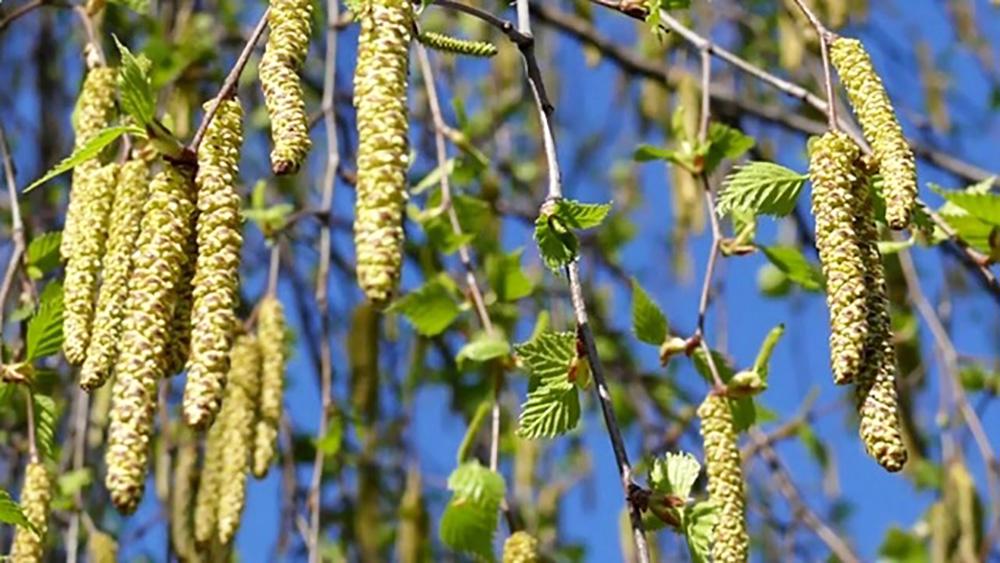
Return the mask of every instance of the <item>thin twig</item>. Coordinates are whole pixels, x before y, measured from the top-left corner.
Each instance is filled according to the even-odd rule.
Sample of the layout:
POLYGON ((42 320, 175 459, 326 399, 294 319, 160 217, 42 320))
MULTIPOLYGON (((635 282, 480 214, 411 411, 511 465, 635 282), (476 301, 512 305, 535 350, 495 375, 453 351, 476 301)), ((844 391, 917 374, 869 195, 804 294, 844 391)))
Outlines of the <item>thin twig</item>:
POLYGON ((26 15, 35 9, 43 6, 50 2, 47 0, 32 0, 14 9, 0 20, 0 33, 6 30, 6 28, 20 18, 26 15))
POLYGON ((266 295, 273 298, 277 293, 278 280, 280 271, 280 244, 278 240, 273 240, 270 251, 268 276, 267 280, 266 295))
POLYGON ((101 43, 99 35, 93 20, 83 4, 78 4, 73 7, 73 9, 80 19, 84 29, 90 49, 86 63, 88 68, 92 67, 94 62, 102 66, 107 64, 101 43), (97 61, 92 61, 89 57, 90 53, 97 61))
POLYGON ((830 129, 836 131, 838 128, 838 124, 836 110, 836 102, 833 91, 832 71, 829 56, 829 47, 835 37, 822 23, 809 7, 800 0, 794 0, 798 7, 804 14, 816 31, 820 41, 821 58, 823 70, 826 95, 828 123, 830 129))
POLYGON ((29 385, 23 386, 25 395, 28 440, 29 458, 32 463, 39 463, 39 458, 36 440, 36 425, 33 393, 29 385))
POLYGON ((248 40, 217 94, 207 109, 189 146, 190 152, 196 152, 202 141, 209 125, 213 119, 221 102, 234 94, 242 73, 263 33, 267 25, 270 7, 265 10, 248 40))
POLYGON ((11 237, 13 247, 0 289, 0 330, 2 330, 4 319, 4 312, 6 301, 13 283, 15 274, 20 266, 25 250, 24 226, 19 207, 15 178, 15 171, 4 128, 0 123, 0 157, 5 177, 9 203, 12 220, 11 237))
MULTIPOLYGON (((327 0, 326 47, 322 107, 327 147, 327 160, 324 174, 320 207, 324 214, 318 247, 319 263, 317 268, 315 297, 321 325, 320 360, 321 366, 320 381, 321 405, 317 431, 317 444, 325 437, 332 403, 332 351, 331 347, 332 325, 328 295, 328 288, 330 281, 331 242, 332 230, 330 219, 337 171, 340 161, 334 98, 336 83, 336 71, 339 10, 339 0, 327 0)), ((309 510, 309 563, 319 563, 320 507, 324 454, 318 448, 313 463, 307 503, 309 510)))

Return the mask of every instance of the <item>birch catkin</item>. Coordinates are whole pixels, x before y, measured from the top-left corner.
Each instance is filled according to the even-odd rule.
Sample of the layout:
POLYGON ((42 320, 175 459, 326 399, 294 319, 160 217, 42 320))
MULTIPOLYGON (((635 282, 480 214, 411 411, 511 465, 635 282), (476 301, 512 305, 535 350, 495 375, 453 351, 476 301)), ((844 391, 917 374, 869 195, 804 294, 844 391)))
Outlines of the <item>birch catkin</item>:
POLYGON ((84 389, 93 390, 105 383, 117 356, 122 320, 127 298, 128 281, 132 273, 132 257, 142 217, 143 206, 147 199, 149 166, 143 159, 130 160, 122 167, 111 213, 105 254, 102 263, 102 282, 99 292, 91 337, 82 370, 80 384, 84 389))
POLYGON ((198 545, 202 550, 212 544, 217 535, 218 507, 219 492, 222 482, 226 477, 223 475, 225 443, 227 431, 227 420, 221 415, 211 426, 205 439, 204 458, 204 463, 193 511, 193 523, 195 538, 198 545))
POLYGON ((708 477, 708 490, 710 497, 719 509, 719 519, 714 531, 712 550, 713 561, 720 563, 746 562, 749 552, 749 539, 746 526, 744 488, 740 454, 731 410, 725 397, 710 393, 696 411, 701 421, 701 431, 708 477))
POLYGON ((498 51, 497 47, 492 43, 484 41, 478 41, 458 38, 431 31, 425 31, 420 33, 419 40, 423 44, 436 50, 462 55, 487 58, 495 56, 498 51))
POLYGON ((167 165, 152 181, 135 254, 120 354, 115 369, 116 373, 106 455, 107 474, 106 482, 113 504, 123 513, 133 513, 141 498, 147 470, 148 448, 153 425, 158 380, 163 379, 169 359, 167 352, 170 342, 176 292, 183 262, 183 254, 194 206, 191 196, 191 178, 175 165, 167 165))
POLYGON ((884 181, 884 196, 886 203, 886 220, 890 227, 896 230, 906 228, 909 224, 917 193, 916 173, 914 155, 905 138, 888 96, 868 54, 859 40, 841 37, 836 39, 831 46, 830 55, 831 61, 837 69, 839 76, 877 161, 884 181))
POLYGON ((279 175, 294 173, 298 170, 311 147, 302 88, 297 72, 307 56, 312 4, 307 0, 271 0, 268 21, 270 32, 265 51, 259 66, 259 74, 271 125, 273 148, 271 154, 272 171, 279 175))
POLYGON ((503 563, 539 563, 538 540, 526 532, 522 531, 517 531, 510 535, 505 542, 503 548, 503 563))
POLYGON ((388 0, 381 2, 366 2, 358 15, 361 21, 354 95, 359 135, 356 208, 354 228, 358 280, 368 299, 377 306, 385 306, 396 291, 401 270, 403 237, 402 220, 407 197, 406 180, 408 165, 407 81, 409 50, 412 31, 412 9, 408 0, 388 0))
POLYGON ((35 527, 37 532, 21 526, 17 526, 10 554, 10 562, 15 563, 41 563, 44 553, 45 541, 48 529, 48 519, 52 497, 53 480, 51 475, 42 462, 32 462, 26 466, 24 482, 19 503, 26 519, 35 527))
POLYGON ((180 560, 185 561, 199 560, 195 543, 193 525, 193 512, 196 482, 198 477, 198 454, 196 444, 189 436, 179 447, 177 452, 171 494, 170 527, 171 531, 170 540, 180 560))
POLYGON ((252 471, 255 477, 259 479, 266 475, 274 457, 279 423, 281 416, 286 357, 284 340, 285 332, 285 320, 282 304, 276 297, 268 296, 261 301, 258 318, 257 339, 259 343, 261 364, 261 380, 257 421, 255 426, 252 471))
POLYGON ((812 182, 812 210, 815 220, 816 245, 826 279, 827 302, 830 316, 830 344, 831 366, 835 384, 852 383, 860 369, 868 332, 864 259, 854 216, 856 201, 852 189, 857 177, 854 163, 860 155, 860 149, 843 133, 829 132, 810 143, 810 175, 812 182))
POLYGON ((63 347, 67 361, 72 364, 83 364, 89 344, 101 263, 104 255, 110 216, 118 174, 119 166, 114 163, 98 167, 86 180, 84 192, 76 194, 80 206, 79 215, 75 218, 77 231, 72 253, 66 267, 64 290, 65 307, 63 323, 64 342, 63 347))
POLYGON ((183 407, 186 421, 195 427, 203 427, 210 423, 219 409, 225 384, 229 354, 237 321, 235 311, 238 298, 238 273, 242 240, 239 196, 236 189, 240 151, 243 139, 241 106, 237 100, 226 100, 221 103, 198 154, 199 170, 196 178, 198 215, 197 224, 197 259, 193 282, 193 307, 191 317, 190 355, 183 407))

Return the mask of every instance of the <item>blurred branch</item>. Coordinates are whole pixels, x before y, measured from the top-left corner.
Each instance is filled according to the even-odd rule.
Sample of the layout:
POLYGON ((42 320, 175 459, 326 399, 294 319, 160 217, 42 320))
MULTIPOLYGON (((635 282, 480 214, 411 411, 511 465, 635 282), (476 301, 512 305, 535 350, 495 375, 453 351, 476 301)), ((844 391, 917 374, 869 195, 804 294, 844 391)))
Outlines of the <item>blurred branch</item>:
POLYGON ((7 29, 12 23, 36 9, 46 5, 58 5, 62 6, 62 4, 57 4, 48 0, 32 0, 15 8, 8 14, 4 16, 0 20, 0 34, 7 29))
POLYGON ((20 265, 25 252, 24 227, 20 211, 15 180, 15 171, 5 131, 2 124, 0 124, 0 158, 5 178, 12 223, 11 236, 13 247, 0 289, 0 335, 4 322, 4 313, 6 301, 13 283, 14 277, 20 265))

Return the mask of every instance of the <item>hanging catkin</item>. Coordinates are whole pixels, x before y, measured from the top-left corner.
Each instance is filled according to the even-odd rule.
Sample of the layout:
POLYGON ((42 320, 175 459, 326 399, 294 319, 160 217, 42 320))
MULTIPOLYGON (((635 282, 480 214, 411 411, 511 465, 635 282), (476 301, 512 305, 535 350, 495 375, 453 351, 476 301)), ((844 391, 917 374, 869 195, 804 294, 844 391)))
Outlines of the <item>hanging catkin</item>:
POLYGON ((92 390, 104 384, 107 379, 118 353, 118 345, 121 333, 121 322, 126 304, 128 281, 132 273, 132 256, 139 231, 143 206, 147 199, 149 166, 143 159, 128 161, 121 169, 108 229, 107 251, 102 262, 102 283, 99 291, 91 338, 87 349, 85 362, 81 371, 81 385, 84 389, 92 390))
POLYGON ((860 423, 859 432, 869 454, 889 472, 900 471, 907 460, 907 453, 903 439, 897 404, 895 351, 892 342, 892 330, 884 269, 877 243, 879 236, 870 199, 868 178, 863 166, 857 169, 854 187, 856 207, 854 213, 856 228, 861 243, 867 291, 868 331, 864 353, 864 362, 857 379, 856 394, 860 423))
POLYGON ((827 302, 830 316, 830 344, 831 366, 835 384, 851 383, 860 369, 868 331, 864 261, 859 235, 854 221, 855 199, 851 189, 856 179, 855 162, 861 151, 846 135, 838 132, 829 132, 810 143, 810 175, 812 182, 812 210, 815 220, 815 240, 826 281, 827 302))
MULTIPOLYGON (((89 70, 85 76, 73 115, 72 124, 75 134, 74 148, 79 149, 101 131, 109 125, 114 115, 117 72, 111 67, 97 67, 89 70)), ((84 210, 83 196, 87 190, 87 181, 101 165, 96 157, 75 166, 72 175, 72 184, 60 247, 60 252, 63 259, 67 261, 72 254, 77 238, 77 220, 84 210)))
POLYGON ((271 0, 268 21, 270 32, 265 51, 259 66, 259 74, 271 125, 273 148, 271 154, 272 171, 279 175, 295 173, 303 162, 311 146, 302 88, 297 72, 307 56, 310 31, 311 2, 307 0, 271 0))
POLYGON ((227 419, 223 416, 219 416, 209 429, 205 438, 204 457, 204 462, 196 497, 193 513, 194 531, 196 541, 201 551, 212 544, 217 535, 218 503, 220 488, 224 479, 229 478, 223 474, 227 427, 227 419))
POLYGON ((538 540, 526 532, 522 531, 517 531, 510 535, 505 542, 503 548, 503 563, 538 563, 539 559, 538 540))
POLYGON ((198 215, 197 224, 197 257, 193 282, 193 305, 190 330, 190 354, 183 406, 185 419, 191 426, 204 427, 210 424, 219 409, 225 385, 229 354, 237 321, 235 311, 238 298, 238 273, 242 242, 240 208, 240 199, 236 188, 240 150, 243 141, 242 124, 242 108, 237 100, 226 100, 221 103, 198 152, 199 170, 196 178, 198 215))
POLYGON ((868 54, 859 40, 839 37, 831 45, 830 58, 836 68, 869 144, 870 144, 884 180, 884 196, 886 203, 886 221, 892 229, 905 229, 909 224, 917 193, 916 173, 914 156, 903 134, 889 98, 868 54))
POLYGON ((388 303, 396 289, 401 271, 403 238, 402 219, 407 198, 408 140, 407 99, 408 59, 412 30, 412 9, 409 0, 386 0, 382 2, 367 1, 358 15, 361 21, 354 94, 358 131, 356 213, 354 226, 358 281, 370 302, 380 307, 388 303))
POLYGON ((41 462, 31 462, 26 466, 24 482, 19 503, 24 514, 35 530, 20 526, 16 526, 10 557, 11 563, 41 563, 44 553, 45 541, 48 529, 48 519, 52 497, 52 477, 47 468, 41 462))
POLYGON ((746 562, 749 551, 749 539, 746 527, 744 489, 740 454, 732 414, 727 399, 711 392, 699 407, 697 413, 701 421, 701 431, 708 477, 708 490, 710 497, 719 509, 718 522, 715 528, 712 549, 713 561, 721 563, 746 562))
POLYGON ((423 44, 433 49, 440 51, 448 52, 461 55, 487 58, 495 56, 498 51, 497 47, 492 43, 484 41, 478 41, 458 38, 435 32, 427 31, 422 31, 419 36, 419 41, 423 44))
POLYGON ((257 402, 260 389, 261 353, 256 338, 245 335, 237 338, 232 350, 229 378, 222 414, 225 418, 226 434, 222 473, 224 477, 220 485, 218 511, 218 538, 221 544, 228 544, 233 538, 238 528, 245 503, 246 482, 251 456, 257 402))
POLYGON ((177 286, 171 333, 171 341, 167 350, 168 360, 164 375, 169 377, 180 373, 184 369, 190 353, 190 344, 192 325, 193 291, 193 279, 198 252, 198 248, 195 230, 197 211, 190 221, 190 233, 184 249, 184 258, 181 265, 181 272, 177 286))
POLYGON ((191 436, 187 436, 178 448, 173 475, 171 494, 170 526, 171 532, 170 537, 174 550, 181 561, 198 560, 194 537, 193 522, 192 518, 196 483, 198 478, 198 455, 196 443, 191 436))
POLYGON ((107 475, 106 482, 113 504, 123 513, 133 513, 141 498, 147 469, 148 450, 156 404, 157 384, 164 375, 169 358, 167 354, 179 278, 194 204, 191 198, 192 179, 177 165, 167 164, 153 179, 140 230, 130 283, 120 354, 115 368, 116 372, 106 454, 107 475))
POLYGON ((104 255, 109 222, 119 168, 117 164, 112 163, 99 167, 86 181, 85 192, 76 194, 81 206, 76 222, 77 232, 75 236, 74 250, 67 263, 65 276, 64 295, 65 308, 63 322, 64 341, 63 346, 67 361, 73 364, 83 364, 89 344, 101 263, 104 255))
POLYGON ((284 340, 285 332, 285 321, 282 303, 275 296, 266 296, 261 302, 258 316, 257 335, 260 350, 261 366, 258 418, 255 426, 252 471, 255 477, 259 479, 266 475, 275 455, 276 441, 282 409, 282 401, 286 360, 284 340))

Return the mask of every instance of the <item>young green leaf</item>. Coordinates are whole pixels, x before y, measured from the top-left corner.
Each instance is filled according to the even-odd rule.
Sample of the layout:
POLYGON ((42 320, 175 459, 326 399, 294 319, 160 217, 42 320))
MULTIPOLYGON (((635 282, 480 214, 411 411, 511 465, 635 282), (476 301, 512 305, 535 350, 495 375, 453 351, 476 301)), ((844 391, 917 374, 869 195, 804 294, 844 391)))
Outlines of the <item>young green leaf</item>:
POLYGON ((567 265, 575 259, 578 251, 579 244, 574 230, 588 229, 600 225, 611 209, 611 204, 587 204, 572 200, 561 199, 545 206, 535 222, 535 236, 542 258, 550 269, 557 270, 567 265))
POLYGON ((654 459, 650 475, 650 483, 656 491, 675 496, 685 500, 689 499, 692 486, 697 479, 701 468, 700 464, 691 454, 684 452, 669 452, 663 457, 654 459))
POLYGON ((787 215, 794 210, 796 201, 809 176, 773 163, 756 161, 739 167, 724 180, 717 207, 720 216, 737 211, 748 211, 756 215, 770 215, 778 217, 787 215))
POLYGON ((155 116, 155 99, 149 74, 151 63, 143 54, 137 57, 124 45, 116 37, 112 36, 122 58, 118 80, 120 102, 123 110, 137 122, 145 127, 153 124, 155 116))
POLYGON ((323 438, 316 442, 316 447, 318 451, 323 453, 326 457, 331 458, 335 457, 340 451, 343 443, 344 433, 344 421, 342 416, 335 415, 330 417, 330 420, 327 426, 327 430, 323 438))
MULTIPOLYGON (((1000 227, 1000 196, 992 193, 984 193, 978 189, 978 184, 968 189, 960 191, 945 190, 935 186, 931 187, 951 204, 963 210, 970 215, 990 225, 1000 227)), ((989 183, 992 185, 992 178, 989 183)))
POLYGON ((528 296, 534 289, 534 283, 525 273, 520 263, 523 247, 507 254, 493 253, 487 255, 485 263, 486 273, 490 288, 495 292, 498 300, 505 302, 513 302, 528 296))
POLYGON ((789 246, 773 246, 769 247, 759 247, 771 263, 787 276, 789 280, 798 284, 808 291, 821 291, 824 285, 823 275, 819 267, 808 260, 798 248, 789 246))
POLYGON ((580 416, 580 406, 578 392, 574 385, 567 388, 560 385, 538 385, 529 390, 526 401, 522 406, 518 424, 517 435, 522 438, 528 439, 553 438, 571 431, 577 426, 580 416))
POLYGON ((57 164, 45 174, 30 184, 23 192, 27 193, 54 178, 97 156, 105 148, 124 134, 144 134, 142 129, 131 125, 119 125, 106 128, 98 133, 82 146, 78 148, 69 156, 57 164))
POLYGON ((505 356, 510 353, 510 345, 504 338, 498 335, 489 336, 485 333, 481 333, 461 348, 456 357, 456 360, 460 365, 467 360, 478 362, 484 362, 493 359, 505 356))
POLYGON ((572 386, 569 380, 568 375, 571 364, 576 355, 576 335, 572 332, 554 332, 546 331, 529 341, 514 346, 516 357, 532 377, 539 380, 543 385, 558 385, 563 384, 568 388, 572 386))
POLYGON ((59 419, 57 415, 55 401, 50 397, 45 395, 33 394, 34 404, 36 446, 41 459, 53 459, 55 435, 59 419))
POLYGON ((660 308, 649 296, 639 284, 637 280, 632 279, 633 298, 632 303, 632 320, 633 330, 640 341, 657 346, 663 343, 666 339, 668 331, 668 325, 666 317, 660 308))
POLYGON ((59 249, 61 240, 61 231, 52 231, 34 237, 29 244, 26 251, 27 268, 29 276, 36 280, 58 267, 60 259, 59 249))
POLYGON ((33 317, 28 322, 26 341, 26 361, 31 362, 43 357, 55 354, 59 351, 62 345, 63 337, 62 327, 64 306, 62 286, 57 282, 51 282, 45 288, 39 297, 39 306, 33 317))
POLYGON ((113 4, 121 5, 138 14, 149 14, 150 0, 108 0, 113 4))
POLYGON ((454 284, 446 275, 442 274, 431 279, 422 286, 410 292, 393 303, 388 310, 403 314, 419 334, 426 336, 435 336, 444 331, 457 318, 461 311, 453 296, 454 284))
POLYGON ((768 376, 770 359, 772 355, 774 348, 782 337, 785 329, 784 324, 779 324, 770 331, 761 345, 754 363, 753 369, 766 383, 768 376))
POLYGON ((740 157, 755 145, 755 140, 736 129, 720 123, 714 122, 709 126, 707 145, 702 148, 704 152, 703 170, 710 175, 724 159, 736 159, 740 157))
POLYGON ((718 520, 718 510, 712 501, 707 500, 685 507, 683 514, 683 528, 690 554, 692 563, 708 563, 711 559, 711 543, 713 532, 718 520))
POLYGON ((443 543, 455 551, 471 554, 488 561, 494 561, 492 541, 497 527, 499 507, 505 495, 505 485, 503 479, 499 474, 484 467, 477 461, 471 461, 458 466, 448 478, 448 489, 452 491, 453 495, 441 519, 439 534, 443 543))

